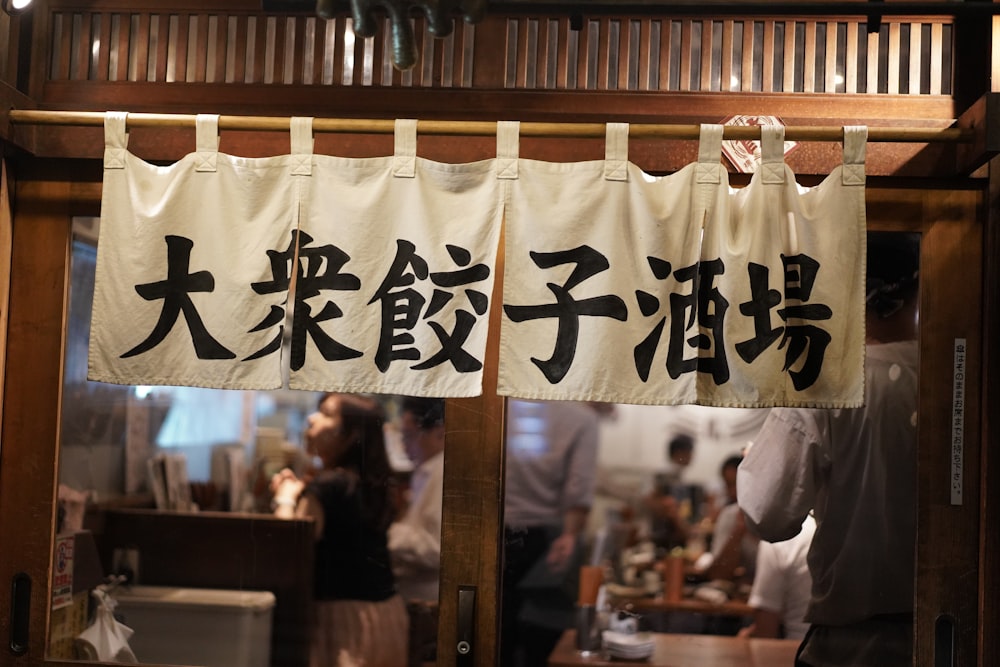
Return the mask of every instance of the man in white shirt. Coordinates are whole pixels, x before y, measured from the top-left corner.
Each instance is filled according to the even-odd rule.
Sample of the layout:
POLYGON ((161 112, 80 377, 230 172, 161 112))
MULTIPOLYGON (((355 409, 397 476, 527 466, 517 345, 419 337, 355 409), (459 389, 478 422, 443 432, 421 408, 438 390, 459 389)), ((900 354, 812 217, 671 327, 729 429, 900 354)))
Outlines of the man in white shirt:
POLYGON ((807 559, 813 580, 811 600, 806 617, 810 624, 796 664, 814 667, 900 667, 912 665, 914 552, 916 535, 916 467, 918 362, 916 322, 918 242, 902 243, 869 233, 868 245, 867 348, 865 367, 865 404, 863 408, 834 410, 773 408, 738 471, 738 500, 750 528, 769 541, 787 540, 797 534, 806 515, 813 509, 817 527, 807 559))
POLYGON ((694 564, 695 570, 709 579, 740 580, 752 581, 755 575, 759 538, 751 532, 747 531, 743 515, 736 502, 736 474, 743 457, 741 454, 728 457, 724 462, 720 470, 725 490, 725 503, 715 518, 710 550, 701 555, 694 564))
POLYGON ((749 581, 754 579, 760 539, 746 528, 744 517, 737 504, 733 503, 724 507, 719 514, 713 530, 711 550, 703 554, 694 564, 695 571, 709 579, 720 579, 732 581, 744 580, 749 581))
POLYGON ((771 638, 803 639, 810 624, 804 620, 810 599, 812 579, 807 565, 807 554, 811 544, 816 525, 812 516, 807 516, 798 535, 782 542, 760 542, 757 552, 756 571, 748 603, 754 610, 754 623, 739 634, 743 636, 771 638))
POLYGON ((401 414, 401 428, 405 450, 415 466, 410 483, 410 500, 403 518, 393 523, 389 528, 388 541, 398 591, 406 600, 437 603, 438 597, 441 542, 441 523, 445 432, 443 399, 407 398, 403 402, 401 414))

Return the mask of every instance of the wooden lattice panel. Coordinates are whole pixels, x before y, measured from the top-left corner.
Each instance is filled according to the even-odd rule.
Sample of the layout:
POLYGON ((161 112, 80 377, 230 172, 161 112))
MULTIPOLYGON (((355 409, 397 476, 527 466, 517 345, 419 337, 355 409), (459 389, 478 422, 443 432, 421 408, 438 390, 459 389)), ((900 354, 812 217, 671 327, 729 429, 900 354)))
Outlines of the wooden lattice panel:
POLYGON ((419 55, 415 68, 402 73, 391 68, 388 22, 374 38, 356 39, 347 16, 327 21, 313 16, 212 12, 54 11, 50 18, 51 45, 47 79, 54 81, 166 82, 327 86, 592 90, 950 95, 952 91, 953 24, 945 17, 885 21, 878 33, 868 34, 862 20, 831 19, 599 17, 572 26, 570 17, 490 17, 477 26, 457 22, 453 34, 441 40, 430 37, 422 19, 413 19, 419 55), (501 34, 499 53, 496 40, 477 44, 476 35, 501 34))

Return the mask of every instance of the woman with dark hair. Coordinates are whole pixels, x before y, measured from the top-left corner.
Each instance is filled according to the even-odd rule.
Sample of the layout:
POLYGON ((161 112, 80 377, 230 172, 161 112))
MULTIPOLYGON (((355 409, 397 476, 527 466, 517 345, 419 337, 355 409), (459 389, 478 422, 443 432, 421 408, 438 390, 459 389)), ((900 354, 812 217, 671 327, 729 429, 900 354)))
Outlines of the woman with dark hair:
POLYGON ((398 667, 406 664, 408 623, 404 602, 396 593, 387 544, 387 530, 393 517, 389 491, 390 469, 383 436, 383 413, 377 402, 362 396, 328 393, 321 397, 318 411, 309 417, 306 438, 307 451, 323 464, 310 480, 301 480, 286 468, 272 479, 276 516, 290 518, 312 518, 316 526, 315 578, 316 620, 311 652, 311 667, 398 667))

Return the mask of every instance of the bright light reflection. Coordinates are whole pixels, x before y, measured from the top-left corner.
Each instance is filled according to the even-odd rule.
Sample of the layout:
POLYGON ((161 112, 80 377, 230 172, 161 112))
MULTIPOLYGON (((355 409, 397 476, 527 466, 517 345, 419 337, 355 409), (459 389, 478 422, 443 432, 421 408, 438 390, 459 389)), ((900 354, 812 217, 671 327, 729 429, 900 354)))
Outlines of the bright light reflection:
POLYGON ((343 69, 344 83, 347 84, 353 82, 354 58, 355 34, 353 30, 353 23, 351 20, 346 27, 344 35, 344 62, 343 69))
POLYGON ((25 9, 29 5, 30 5, 32 0, 11 0, 11 5, 12 9, 17 11, 25 9))

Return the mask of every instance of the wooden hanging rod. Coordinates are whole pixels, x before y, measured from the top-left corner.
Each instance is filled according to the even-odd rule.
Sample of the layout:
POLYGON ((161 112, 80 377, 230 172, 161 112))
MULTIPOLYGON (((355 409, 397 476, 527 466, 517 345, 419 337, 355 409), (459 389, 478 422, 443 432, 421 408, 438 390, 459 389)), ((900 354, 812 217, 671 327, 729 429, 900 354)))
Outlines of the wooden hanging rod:
MULTIPOLYGON (((899 143, 957 143, 972 142, 975 130, 959 128, 868 127, 868 141, 899 143)), ((9 111, 9 120, 12 124, 51 126, 103 126, 105 114, 101 112, 14 110, 9 111)), ((520 136, 560 138, 604 138, 607 126, 603 123, 521 122, 520 136)), ((487 136, 496 134, 497 123, 493 121, 459 121, 417 120, 417 134, 434 135, 487 136)), ((352 119, 314 118, 313 132, 377 134, 392 134, 395 121, 383 119, 352 119)), ((220 130, 261 131, 290 131, 290 117, 220 115, 218 125, 220 130)), ((699 125, 661 124, 639 124, 629 125, 629 138, 658 139, 698 139, 700 130, 699 125)), ((196 114, 128 113, 127 128, 195 128, 196 114)), ((791 141, 843 141, 843 128, 838 126, 786 126, 785 139, 791 141)), ((727 125, 723 131, 723 140, 752 140, 760 138, 760 127, 727 125)))

